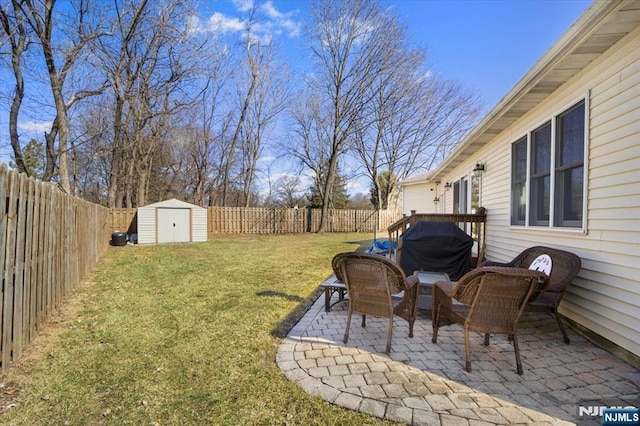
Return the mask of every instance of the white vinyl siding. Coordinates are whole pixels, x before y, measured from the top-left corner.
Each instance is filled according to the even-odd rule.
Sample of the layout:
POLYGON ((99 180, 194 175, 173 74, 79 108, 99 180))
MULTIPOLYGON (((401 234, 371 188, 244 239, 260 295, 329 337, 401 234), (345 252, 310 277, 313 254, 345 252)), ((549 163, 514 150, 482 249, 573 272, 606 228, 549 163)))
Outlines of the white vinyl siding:
POLYGON ((204 208, 200 209, 192 209, 192 242, 206 242, 208 239, 208 210, 204 208))
POLYGON ((442 203, 442 194, 439 194, 441 202, 436 206, 433 201, 435 197, 435 185, 431 184, 432 185, 426 184, 415 184, 403 186, 402 198, 402 203, 403 209, 402 213, 407 216, 411 215, 411 210, 415 210, 418 213, 434 213, 441 210, 436 210, 442 203))
POLYGON ((488 143, 472 157, 443 177, 443 181, 451 181, 472 170, 476 161, 483 160, 487 166, 482 178, 482 205, 488 209, 487 238, 487 259, 499 261, 509 260, 526 248, 535 245, 547 245, 576 253, 582 259, 582 269, 578 277, 568 288, 560 308, 561 314, 640 357, 640 204, 640 48, 640 29, 636 29, 606 52, 582 72, 566 83, 488 143), (586 179, 584 229, 511 226, 511 144, 581 99, 585 99, 587 122, 585 145, 586 153, 585 159, 586 179))
POLYGON ((138 208, 137 218, 138 244, 154 244, 156 241, 156 223, 155 210, 147 208, 138 208))

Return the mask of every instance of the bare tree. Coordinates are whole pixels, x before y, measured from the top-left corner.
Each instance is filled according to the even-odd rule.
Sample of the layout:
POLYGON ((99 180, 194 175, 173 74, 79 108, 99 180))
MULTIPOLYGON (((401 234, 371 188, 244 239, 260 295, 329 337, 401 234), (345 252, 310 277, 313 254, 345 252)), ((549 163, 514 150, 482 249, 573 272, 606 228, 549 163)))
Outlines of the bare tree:
POLYGON ((22 69, 22 55, 27 50, 28 42, 27 26, 25 24, 23 15, 17 0, 11 0, 11 10, 0 3, 0 23, 11 47, 11 62, 15 84, 9 116, 9 129, 10 141, 14 155, 16 165, 20 173, 24 173, 29 174, 24 162, 19 137, 17 124, 22 101, 24 97, 24 79, 22 69))
POLYGON ((395 37, 388 38, 391 54, 385 58, 392 66, 386 66, 376 79, 376 84, 372 88, 375 92, 367 106, 367 112, 354 138, 354 150, 372 184, 373 196, 378 208, 387 208, 388 202, 400 180, 419 170, 429 169, 451 150, 474 125, 479 113, 478 103, 474 95, 455 84, 426 72, 423 53, 416 51, 410 51, 404 44, 403 30, 398 26, 395 37))
POLYGON ((246 122, 250 106, 253 100, 254 92, 258 84, 259 78, 259 65, 258 61, 261 53, 261 42, 252 32, 254 8, 246 25, 245 34, 243 45, 246 55, 243 62, 243 67, 246 72, 242 77, 246 83, 237 85, 238 98, 240 105, 237 120, 230 140, 229 155, 222 170, 222 206, 228 205, 229 200, 231 172, 235 159, 235 151, 240 142, 246 122))
POLYGON ((275 207, 284 208, 291 208, 302 207, 306 205, 306 199, 305 188, 301 188, 301 181, 300 176, 296 175, 291 176, 284 176, 279 178, 275 183, 274 194, 275 198, 272 203, 275 207))
POLYGON ((47 155, 47 164, 43 180, 49 180, 53 176, 56 160, 61 188, 67 192, 71 192, 67 157, 68 153, 70 128, 67 114, 72 105, 79 100, 103 91, 104 87, 77 90, 73 95, 65 94, 64 85, 85 48, 93 41, 104 34, 100 19, 94 15, 97 6, 90 0, 78 0, 72 3, 73 13, 64 15, 53 13, 57 0, 46 0, 42 3, 32 0, 20 0, 20 8, 39 43, 42 55, 45 62, 56 113, 51 130, 45 134, 47 155), (65 43, 71 42, 70 47, 62 48, 56 44, 64 42, 54 39, 54 31, 59 27, 65 27, 65 43), (58 148, 56 153, 54 146, 56 135, 58 139, 58 148))
POLYGON ((241 144, 242 162, 241 175, 240 179, 243 184, 243 195, 245 199, 245 207, 251 206, 253 201, 252 197, 259 159, 272 124, 283 111, 289 98, 287 84, 289 77, 286 66, 282 63, 277 61, 273 55, 273 46, 270 44, 265 46, 256 58, 256 65, 260 71, 253 98, 250 104, 241 144))
POLYGON ((314 2, 311 8, 312 17, 307 29, 312 42, 312 50, 315 60, 315 72, 308 83, 314 92, 321 97, 320 109, 309 116, 315 120, 315 134, 320 137, 314 142, 323 146, 322 151, 324 155, 315 159, 309 157, 308 160, 315 161, 316 171, 320 184, 319 188, 323 198, 322 212, 318 232, 323 232, 326 225, 329 202, 340 158, 348 148, 349 143, 361 122, 361 113, 373 94, 371 88, 384 63, 378 59, 385 55, 387 37, 385 33, 389 15, 375 1, 361 0, 319 0, 314 2))
POLYGON ((101 40, 101 65, 109 81, 114 102, 111 153, 112 157, 108 195, 108 205, 117 207, 126 205, 143 205, 147 203, 147 193, 154 166, 165 166, 153 163, 167 157, 162 154, 161 144, 166 141, 170 117, 186 108, 192 102, 183 86, 189 83, 194 74, 203 46, 182 24, 192 12, 189 2, 177 0, 168 0, 156 2, 130 0, 123 5, 116 2, 116 20, 113 37, 101 40))
MULTIPOLYGON (((312 174, 314 185, 317 189, 322 200, 325 200, 325 194, 327 190, 325 184, 332 145, 326 143, 329 139, 327 132, 327 124, 326 111, 323 110, 320 98, 312 93, 298 95, 298 100, 291 110, 292 117, 291 132, 289 138, 281 148, 289 156, 294 159, 304 168, 308 169, 312 174)), ((327 199, 331 198, 330 189, 334 186, 330 186, 327 199)))
POLYGON ((201 94, 197 107, 199 111, 198 117, 194 118, 198 128, 186 149, 188 157, 187 175, 188 179, 187 186, 191 186, 194 203, 204 207, 209 205, 211 175, 214 171, 215 161, 219 139, 214 132, 216 113, 219 106, 218 99, 222 84, 217 68, 206 78, 206 84, 201 94))

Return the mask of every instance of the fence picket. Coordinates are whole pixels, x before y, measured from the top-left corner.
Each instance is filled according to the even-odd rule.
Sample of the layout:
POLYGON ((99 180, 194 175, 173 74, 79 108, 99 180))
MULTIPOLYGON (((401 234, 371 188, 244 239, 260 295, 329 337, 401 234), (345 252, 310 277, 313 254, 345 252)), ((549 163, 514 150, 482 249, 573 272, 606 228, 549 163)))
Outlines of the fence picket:
MULTIPOLYGON (((270 234, 295 233, 315 232, 319 228, 321 209, 303 208, 286 208, 278 209, 250 207, 208 207, 208 237, 212 239, 216 233, 247 233, 270 234)), ((345 209, 343 210, 329 210, 326 231, 331 232, 369 232, 384 231, 392 224, 400 218, 400 213, 390 210, 367 210, 345 209)), ((127 230, 131 232, 137 232, 136 209, 128 208, 110 209, 110 232, 127 230)))
POLYGON ((14 298, 13 303, 14 307, 13 324, 13 356, 17 358, 21 356, 24 344, 23 323, 24 308, 23 301, 25 293, 24 288, 24 253, 26 230, 26 207, 27 203, 26 184, 26 175, 17 175, 17 199, 16 236, 15 265, 13 273, 14 279, 14 298))
POLYGON ((11 360, 12 347, 13 317, 14 272, 15 264, 16 235, 17 183, 16 174, 9 174, 7 179, 8 193, 6 210, 7 212, 6 235, 5 239, 6 243, 4 256, 3 303, 2 332, 2 365, 8 365, 11 360))
POLYGON ((60 308, 66 298, 92 268, 108 246, 109 221, 112 217, 108 209, 62 193, 50 184, 40 182, 0 165, 0 265, 2 284, 2 299, 0 303, 0 360, 3 370, 7 370, 13 360, 18 359, 54 310, 60 308))

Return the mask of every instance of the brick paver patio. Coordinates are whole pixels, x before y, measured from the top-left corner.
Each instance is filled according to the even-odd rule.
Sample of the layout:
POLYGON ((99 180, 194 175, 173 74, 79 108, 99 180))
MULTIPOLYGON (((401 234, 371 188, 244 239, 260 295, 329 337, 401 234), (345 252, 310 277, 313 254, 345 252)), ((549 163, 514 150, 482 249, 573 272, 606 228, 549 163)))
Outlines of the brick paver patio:
POLYGON ((421 312, 415 325, 414 338, 408 338, 408 324, 400 318, 395 319, 391 354, 385 354, 387 320, 368 316, 366 330, 360 326, 360 315, 354 314, 348 344, 343 344, 342 339, 346 323, 347 301, 336 304, 330 312, 324 312, 324 299, 322 295, 292 330, 279 348, 277 362, 286 376, 309 393, 317 395, 334 404, 378 417, 408 424, 423 425, 451 424, 460 425, 502 424, 601 424, 601 417, 579 415, 579 406, 640 406, 640 371, 608 352, 595 346, 579 335, 570 332, 571 344, 564 344, 555 319, 548 315, 524 315, 520 323, 519 340, 524 372, 522 376, 516 374, 513 347, 505 335, 492 336, 490 347, 483 346, 483 336, 471 333, 472 373, 464 371, 464 344, 462 328, 456 325, 440 328, 437 345, 431 342, 432 330, 428 313, 421 312))

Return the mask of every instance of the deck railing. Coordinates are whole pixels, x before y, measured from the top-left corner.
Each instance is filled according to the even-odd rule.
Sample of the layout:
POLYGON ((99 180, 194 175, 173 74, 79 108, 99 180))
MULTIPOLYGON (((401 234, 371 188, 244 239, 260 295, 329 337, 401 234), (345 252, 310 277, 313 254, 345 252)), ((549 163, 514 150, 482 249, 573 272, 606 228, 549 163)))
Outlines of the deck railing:
POLYGON ((423 214, 412 211, 410 216, 405 216, 392 224, 388 228, 390 247, 396 247, 396 259, 400 259, 402 247, 400 239, 402 233, 415 223, 422 221, 449 222, 454 223, 474 239, 474 251, 472 261, 474 267, 484 260, 486 251, 485 243, 486 239, 486 213, 480 214, 423 214))

